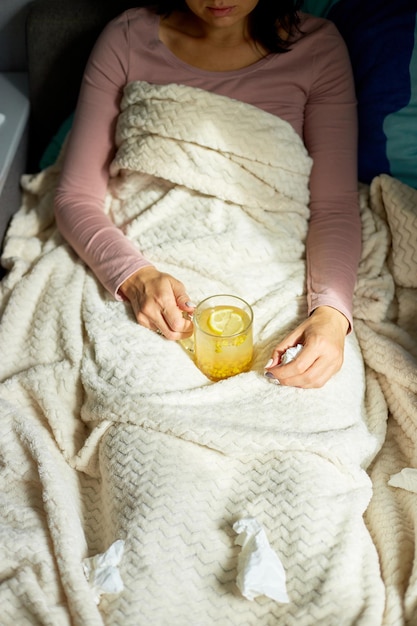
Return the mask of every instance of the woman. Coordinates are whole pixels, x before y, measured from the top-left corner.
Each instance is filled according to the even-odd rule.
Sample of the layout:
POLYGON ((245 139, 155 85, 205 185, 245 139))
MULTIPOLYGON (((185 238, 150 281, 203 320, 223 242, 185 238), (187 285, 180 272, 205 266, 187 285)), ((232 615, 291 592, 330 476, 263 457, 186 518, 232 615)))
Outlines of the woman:
POLYGON ((128 11, 108 25, 96 45, 86 70, 56 201, 56 219, 62 233, 103 284, 116 298, 129 300, 139 324, 172 340, 183 339, 192 333, 192 323, 184 313, 192 313, 193 308, 185 287, 174 277, 161 272, 133 246, 105 215, 102 208, 109 175, 109 166, 115 151, 114 134, 123 87, 134 79, 160 84, 178 83, 197 87, 249 103, 287 120, 303 139, 313 162, 310 184, 310 218, 307 251, 308 318, 276 345, 265 369, 271 379, 285 385, 309 388, 322 386, 342 366, 345 336, 352 326, 352 297, 360 251, 360 225, 356 186, 356 107, 352 75, 346 48, 336 30, 329 22, 298 14, 299 1, 252 0, 166 0, 153 9, 145 8, 128 11), (285 350, 301 342, 304 348, 293 362, 281 366, 280 359, 285 350))

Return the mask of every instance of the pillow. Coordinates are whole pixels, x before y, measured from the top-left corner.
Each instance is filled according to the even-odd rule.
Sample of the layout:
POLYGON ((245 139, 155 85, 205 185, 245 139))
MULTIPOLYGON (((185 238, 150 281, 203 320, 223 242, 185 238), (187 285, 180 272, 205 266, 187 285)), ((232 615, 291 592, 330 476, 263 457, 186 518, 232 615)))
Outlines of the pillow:
POLYGON ((384 172, 417 189, 417 0, 303 0, 303 11, 332 20, 344 38, 350 54, 355 81, 358 104, 359 133, 358 176, 360 181, 370 183, 373 177, 384 172))

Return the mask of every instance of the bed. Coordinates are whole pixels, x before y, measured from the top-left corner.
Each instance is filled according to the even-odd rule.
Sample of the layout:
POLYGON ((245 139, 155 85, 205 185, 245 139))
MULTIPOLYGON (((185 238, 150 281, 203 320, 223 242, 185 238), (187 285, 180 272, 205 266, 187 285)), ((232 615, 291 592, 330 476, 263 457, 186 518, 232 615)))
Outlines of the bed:
POLYGON ((196 368, 186 349, 136 325, 126 304, 113 301, 61 238, 54 224, 52 200, 84 62, 102 25, 130 4, 110 1, 36 0, 30 8, 27 30, 31 108, 29 169, 22 175, 22 200, 6 234, 1 261, 7 272, 0 285, 1 622, 5 624, 154 626, 250 626, 279 624, 303 626, 412 626, 417 624, 417 573, 415 562, 417 499, 417 144, 404 125, 416 128, 416 2, 399 2, 389 9, 369 1, 366 10, 353 0, 305 3, 305 9, 334 19, 348 42, 357 82, 361 129, 359 185, 364 247, 354 297, 354 332, 347 337, 344 367, 322 390, 299 390, 270 385, 262 371, 275 341, 305 315, 303 243, 307 225, 309 156, 286 124, 234 102, 217 135, 208 122, 225 109, 224 98, 185 88, 134 83, 126 88, 118 130, 119 147, 105 208, 118 225, 164 268, 191 285, 193 300, 227 289, 250 300, 255 312, 255 359, 250 372, 213 384, 196 368), (395 65, 377 57, 375 41, 383 41, 384 32, 396 33, 389 57, 403 44, 395 65), (375 72, 383 66, 388 100, 391 92, 388 77, 396 78, 396 98, 386 109, 379 78, 372 84, 369 57, 375 72), (273 264, 256 285, 241 267, 261 268, 273 264), (232 231, 237 242, 251 240, 252 246, 228 246, 227 260, 220 254, 232 231), (225 175, 240 183, 232 186, 215 176, 220 166, 225 175), (189 217, 187 229, 179 227, 178 206, 189 217), (267 152, 271 136, 284 150, 267 152), (206 126, 194 115, 200 109, 208 111, 206 126), (137 105, 151 112, 138 122, 137 105), (249 145, 242 141, 242 131, 252 130, 249 145), (156 100, 164 115, 152 116, 156 100), (208 216, 202 225, 196 205, 208 216), (279 255, 273 243, 281 237, 279 255))

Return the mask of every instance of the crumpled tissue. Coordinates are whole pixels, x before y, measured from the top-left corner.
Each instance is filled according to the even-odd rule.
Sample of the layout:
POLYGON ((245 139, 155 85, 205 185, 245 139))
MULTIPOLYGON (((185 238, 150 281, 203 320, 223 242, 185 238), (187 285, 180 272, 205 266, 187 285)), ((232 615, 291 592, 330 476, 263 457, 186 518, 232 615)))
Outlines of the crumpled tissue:
POLYGON ((252 601, 258 596, 263 595, 282 603, 288 603, 289 599, 286 589, 286 574, 282 563, 275 551, 271 548, 264 529, 260 523, 254 518, 244 518, 234 523, 233 528, 238 535, 234 543, 243 547, 238 557, 236 584, 244 597, 252 601))
POLYGON ((110 546, 106 552, 87 558, 83 559, 83 570, 89 584, 93 592, 96 604, 100 604, 101 595, 107 593, 115 594, 120 592, 124 589, 124 585, 117 566, 118 566, 122 558, 124 550, 124 540, 117 540, 110 546))
MULTIPOLYGON (((302 344, 298 344, 295 346, 291 347, 286 350, 282 356, 279 364, 284 365, 290 363, 299 353, 302 350, 303 346, 302 344)), ((268 380, 268 381, 276 385, 280 385, 280 381, 272 374, 273 373, 268 371, 264 374, 268 380)), ((272 359, 271 362, 272 364, 272 359)))
POLYGON ((297 344, 296 346, 288 348, 284 354, 282 356, 280 364, 286 364, 292 361, 299 353, 303 347, 303 345, 301 344, 297 344))
POLYGON ((406 490, 417 494, 417 468, 403 468, 400 472, 391 476, 388 482, 388 485, 406 490))

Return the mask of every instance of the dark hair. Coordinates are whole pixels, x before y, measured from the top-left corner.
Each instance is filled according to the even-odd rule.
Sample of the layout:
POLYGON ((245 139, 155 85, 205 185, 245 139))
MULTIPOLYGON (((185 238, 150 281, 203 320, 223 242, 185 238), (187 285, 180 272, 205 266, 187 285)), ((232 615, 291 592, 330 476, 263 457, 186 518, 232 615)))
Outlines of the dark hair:
MULTIPOLYGON (((299 20, 298 12, 302 4, 302 0, 260 0, 250 15, 249 26, 250 30, 250 34, 254 41, 258 42, 269 52, 277 53, 288 51, 290 43, 287 37, 281 38, 279 26, 284 30, 287 35, 291 35, 295 30, 298 30, 299 20)), ((153 8, 158 14, 167 16, 174 11, 184 11, 188 10, 185 0, 149 0, 142 3, 147 4, 153 8)))

